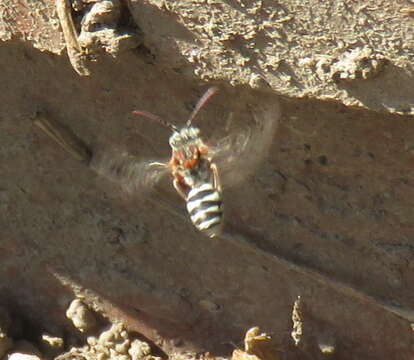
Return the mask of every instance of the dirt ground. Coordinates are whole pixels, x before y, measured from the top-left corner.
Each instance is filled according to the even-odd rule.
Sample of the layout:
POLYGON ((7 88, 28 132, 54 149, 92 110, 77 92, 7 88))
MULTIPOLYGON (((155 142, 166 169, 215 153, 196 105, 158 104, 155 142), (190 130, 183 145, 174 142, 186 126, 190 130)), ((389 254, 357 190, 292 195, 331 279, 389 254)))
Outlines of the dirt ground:
POLYGON ((188 75, 182 68, 165 66, 165 59, 145 41, 145 30, 141 35, 143 42, 114 56, 101 55, 87 65, 91 75, 82 77, 74 71, 66 55, 36 49, 28 40, 16 36, 0 44, 0 84, 0 304, 12 321, 0 320, 0 340, 2 331, 15 342, 25 339, 40 348, 44 357, 52 358, 76 346, 91 345, 88 332, 82 332, 64 315, 73 298, 79 298, 90 308, 99 323, 96 338, 105 326, 121 322, 128 333, 150 344, 154 356, 188 358, 227 356, 240 346, 247 330, 256 326, 271 335, 277 349, 273 359, 412 359, 414 355, 414 237, 414 174, 413 169, 414 129, 412 117, 346 106, 338 102, 282 96, 268 86, 257 87, 188 75), (269 108, 278 126, 265 156, 257 155, 255 164, 249 162, 249 156, 259 149, 268 134, 256 133, 235 166, 223 171, 223 193, 225 208, 225 230, 222 236, 211 239, 197 232, 187 218, 183 200, 176 194, 168 177, 152 192, 143 191, 130 195, 66 153, 32 123, 36 112, 43 111, 75 133, 93 152, 116 147, 146 160, 169 157, 168 130, 156 123, 130 115, 135 108, 149 111, 178 124, 185 121, 200 96, 213 83, 221 90, 200 114, 197 123, 210 141, 260 125, 259 111, 269 108), (43 352, 40 339, 45 333, 63 339, 64 346, 53 352, 43 352))

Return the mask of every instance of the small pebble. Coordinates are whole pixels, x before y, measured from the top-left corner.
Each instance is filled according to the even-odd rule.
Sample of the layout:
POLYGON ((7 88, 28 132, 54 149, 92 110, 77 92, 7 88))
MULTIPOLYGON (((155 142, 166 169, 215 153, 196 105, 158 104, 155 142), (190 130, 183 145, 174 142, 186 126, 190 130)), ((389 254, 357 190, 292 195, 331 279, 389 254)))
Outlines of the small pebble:
POLYGON ((78 299, 76 299, 71 302, 66 312, 66 316, 70 319, 76 328, 82 332, 86 332, 95 328, 96 324, 96 320, 94 315, 92 311, 83 303, 78 299))

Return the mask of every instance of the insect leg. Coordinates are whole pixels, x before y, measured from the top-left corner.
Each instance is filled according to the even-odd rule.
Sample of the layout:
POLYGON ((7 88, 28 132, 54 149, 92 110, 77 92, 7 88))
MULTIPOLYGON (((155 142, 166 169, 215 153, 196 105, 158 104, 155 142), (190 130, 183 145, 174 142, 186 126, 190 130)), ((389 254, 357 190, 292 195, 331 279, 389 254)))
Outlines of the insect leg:
POLYGON ((152 162, 148 165, 150 166, 154 166, 165 167, 169 166, 165 163, 159 162, 152 162))
POLYGON ((177 179, 174 179, 173 181, 173 185, 175 189, 181 197, 185 200, 187 200, 187 195, 185 190, 182 185, 182 183, 181 185, 177 179))
POLYGON ((212 163, 210 166, 211 169, 213 173, 213 178, 214 186, 220 193, 221 191, 221 185, 219 177, 218 170, 216 164, 212 163))

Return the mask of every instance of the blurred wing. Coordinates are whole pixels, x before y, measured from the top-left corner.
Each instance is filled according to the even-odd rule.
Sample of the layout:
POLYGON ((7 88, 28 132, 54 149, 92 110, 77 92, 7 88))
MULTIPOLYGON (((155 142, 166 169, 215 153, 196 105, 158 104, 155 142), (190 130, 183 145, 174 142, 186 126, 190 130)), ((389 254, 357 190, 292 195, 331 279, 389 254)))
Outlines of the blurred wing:
POLYGON ((126 191, 130 193, 147 191, 157 184, 160 180, 169 170, 168 164, 159 162, 149 161, 144 161, 136 157, 121 149, 109 149, 105 148, 92 151, 84 142, 62 124, 52 118, 48 114, 42 113, 37 113, 33 120, 34 124, 76 159, 85 163, 97 173, 118 184, 126 191))
POLYGON ((217 163, 220 176, 224 186, 235 186, 246 180, 248 177, 254 173, 266 158, 272 144, 280 116, 280 110, 279 103, 272 97, 272 101, 259 105, 250 105, 248 111, 251 115, 251 124, 242 129, 235 130, 235 132, 219 141, 213 151, 213 161, 217 163))
POLYGON ((99 174, 113 182, 119 184, 125 192, 132 193, 143 192, 151 190, 169 170, 168 164, 154 161, 142 160, 130 154, 125 151, 121 151, 117 149, 109 150, 105 149, 104 151, 98 151, 94 154, 90 163, 90 167, 99 174))

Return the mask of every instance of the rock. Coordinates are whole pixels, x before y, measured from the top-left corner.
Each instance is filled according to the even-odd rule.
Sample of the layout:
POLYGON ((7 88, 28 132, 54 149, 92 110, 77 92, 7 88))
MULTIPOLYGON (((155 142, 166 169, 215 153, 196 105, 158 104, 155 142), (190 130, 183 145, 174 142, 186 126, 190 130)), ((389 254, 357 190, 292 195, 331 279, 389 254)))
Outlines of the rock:
POLYGON ((95 328, 96 324, 96 319, 92 311, 84 304, 78 299, 74 299, 71 303, 69 307, 66 312, 66 316, 73 322, 74 326, 82 332, 86 332, 95 328))
POLYGON ((43 334, 41 337, 40 348, 45 355, 49 358, 53 358, 59 354, 62 350, 64 345, 64 340, 62 337, 52 336, 48 334, 43 334))
POLYGON ((32 344, 26 341, 21 341, 17 342, 8 356, 8 360, 41 360, 44 358, 43 357, 37 348, 32 344))

